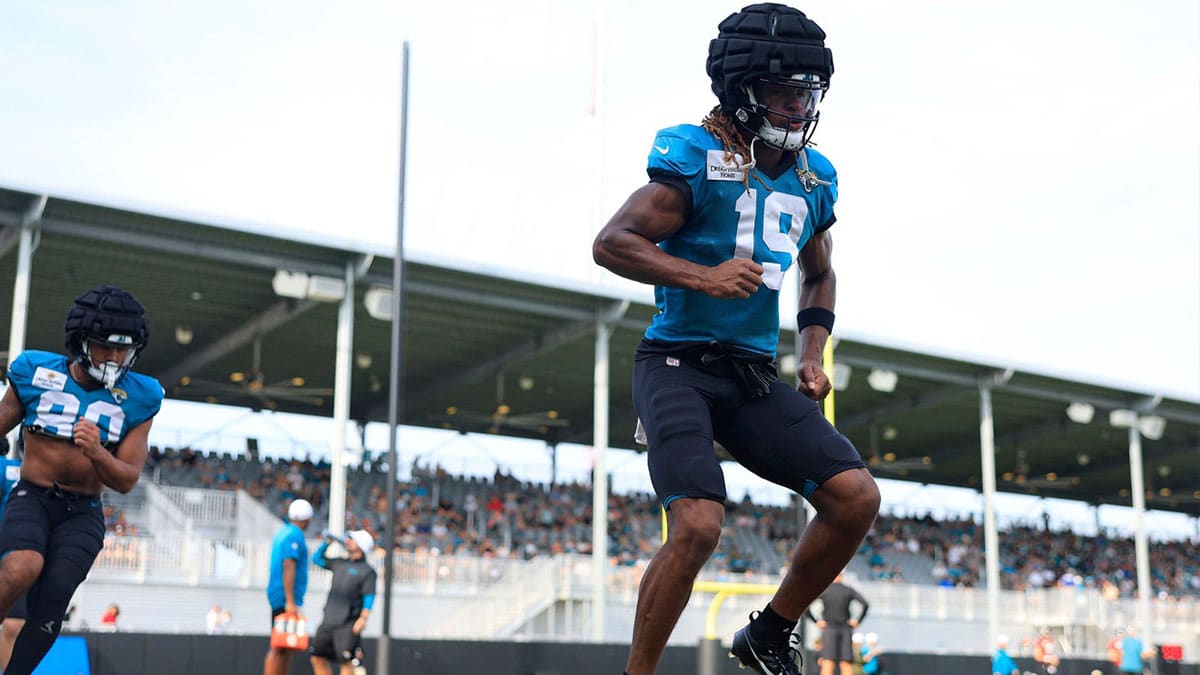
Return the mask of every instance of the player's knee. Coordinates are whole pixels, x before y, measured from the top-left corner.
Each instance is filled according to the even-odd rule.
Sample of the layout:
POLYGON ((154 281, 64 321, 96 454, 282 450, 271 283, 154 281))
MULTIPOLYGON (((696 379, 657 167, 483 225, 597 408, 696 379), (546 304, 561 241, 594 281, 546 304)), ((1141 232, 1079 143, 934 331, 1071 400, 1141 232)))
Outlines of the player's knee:
POLYGON ((43 556, 33 551, 14 551, 4 556, 3 561, 0 565, 0 587, 7 588, 26 589, 36 581, 43 569, 43 556))
POLYGON ((701 557, 706 559, 715 549, 719 542, 721 528, 719 524, 702 524, 696 523, 680 529, 678 543, 683 544, 694 557, 701 557))
POLYGON ((870 527, 878 513, 881 499, 878 487, 871 475, 864 469, 854 469, 840 473, 829 479, 815 495, 815 504, 822 517, 833 520, 840 527, 852 530, 865 530, 870 527))
POLYGON ((703 500, 696 500, 698 508, 678 509, 671 519, 668 531, 670 542, 683 550, 688 557, 706 560, 719 543, 722 521, 722 507, 714 502, 710 504, 703 500), (717 506, 715 511, 711 506, 717 506))
POLYGON ((881 503, 881 495, 877 484, 866 470, 855 471, 859 479, 858 489, 853 498, 856 519, 868 526, 876 519, 881 503))

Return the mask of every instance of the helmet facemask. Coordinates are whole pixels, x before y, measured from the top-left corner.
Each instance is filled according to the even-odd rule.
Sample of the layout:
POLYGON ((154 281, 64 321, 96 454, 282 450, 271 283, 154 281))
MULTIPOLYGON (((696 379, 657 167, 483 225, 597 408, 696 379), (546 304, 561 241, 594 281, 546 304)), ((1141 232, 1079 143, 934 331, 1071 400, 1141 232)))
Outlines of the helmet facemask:
POLYGON ((135 345, 133 337, 126 335, 114 334, 102 339, 84 336, 81 347, 82 357, 80 362, 92 378, 102 383, 106 389, 111 390, 115 385, 134 364, 140 350, 140 345, 135 345), (91 343, 105 343, 116 346, 128 348, 122 361, 97 361, 91 354, 91 343))
POLYGON ((828 81, 816 73, 800 73, 788 76, 761 78, 743 84, 741 88, 745 103, 736 109, 734 116, 742 126, 771 147, 789 151, 799 151, 808 143, 819 121, 819 105, 824 92, 828 89, 828 81))

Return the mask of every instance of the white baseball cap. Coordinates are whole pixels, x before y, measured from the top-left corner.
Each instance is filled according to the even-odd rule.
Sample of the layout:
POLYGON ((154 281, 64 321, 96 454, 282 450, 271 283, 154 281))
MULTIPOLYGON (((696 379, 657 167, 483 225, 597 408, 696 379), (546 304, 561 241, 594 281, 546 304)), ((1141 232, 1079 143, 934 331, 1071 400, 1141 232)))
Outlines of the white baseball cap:
POLYGON ((313 516, 314 512, 313 506, 307 500, 301 499, 297 499, 292 501, 288 509, 288 520, 296 522, 311 520, 313 516))
POLYGON ((349 538, 353 540, 365 556, 373 550, 375 543, 371 534, 364 530, 355 530, 348 533, 349 538))

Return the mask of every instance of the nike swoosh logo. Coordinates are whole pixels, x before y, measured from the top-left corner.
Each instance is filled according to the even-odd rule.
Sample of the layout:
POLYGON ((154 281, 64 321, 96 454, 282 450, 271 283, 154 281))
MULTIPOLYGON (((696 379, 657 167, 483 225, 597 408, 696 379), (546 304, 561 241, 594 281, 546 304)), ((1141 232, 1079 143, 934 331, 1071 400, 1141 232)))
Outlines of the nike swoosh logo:
POLYGON ((669 151, 669 145, 667 145, 660 147, 655 144, 654 149, 657 150, 661 154, 666 155, 669 151))

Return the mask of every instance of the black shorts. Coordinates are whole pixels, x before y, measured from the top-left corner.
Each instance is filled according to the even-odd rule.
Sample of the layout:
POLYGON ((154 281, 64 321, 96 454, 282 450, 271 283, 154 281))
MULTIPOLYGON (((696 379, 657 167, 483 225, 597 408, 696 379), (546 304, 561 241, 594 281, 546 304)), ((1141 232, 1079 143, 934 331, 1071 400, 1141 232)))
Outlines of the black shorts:
POLYGON ((9 497, 0 526, 0 557, 14 551, 27 550, 35 551, 47 559, 53 557, 72 561, 81 573, 80 583, 103 547, 105 528, 100 495, 81 495, 60 490, 55 487, 43 488, 22 480, 14 486, 9 497))
POLYGON ((311 641, 309 651, 311 655, 329 660, 345 663, 361 657, 361 643, 360 636, 353 633, 353 621, 352 623, 335 626, 321 625, 311 641))
POLYGON ((26 598, 26 594, 21 594, 10 608, 8 613, 6 619, 14 619, 25 620, 28 616, 28 612, 26 598))
POLYGON ((0 526, 0 558, 14 551, 32 550, 42 555, 44 562, 42 573, 27 593, 28 597, 22 596, 8 615, 14 618, 32 618, 26 604, 30 604, 40 620, 49 615, 61 619, 76 588, 83 581, 103 546, 105 527, 100 495, 80 495, 53 488, 43 488, 21 480, 11 490, 0 526))
POLYGON ((827 625, 822 634, 821 657, 827 659, 838 661, 853 662, 852 629, 847 625, 827 625))
POLYGON ((808 497, 830 477, 847 470, 866 466, 853 445, 824 418, 818 404, 783 382, 774 382, 765 396, 753 398, 744 390, 728 359, 705 365, 693 345, 685 345, 677 352, 664 351, 663 344, 643 342, 636 353, 632 393, 636 409, 647 435, 649 473, 658 498, 667 507, 675 498, 706 498, 724 503, 727 496, 723 475, 712 444, 715 439, 743 466, 764 479, 808 497))

